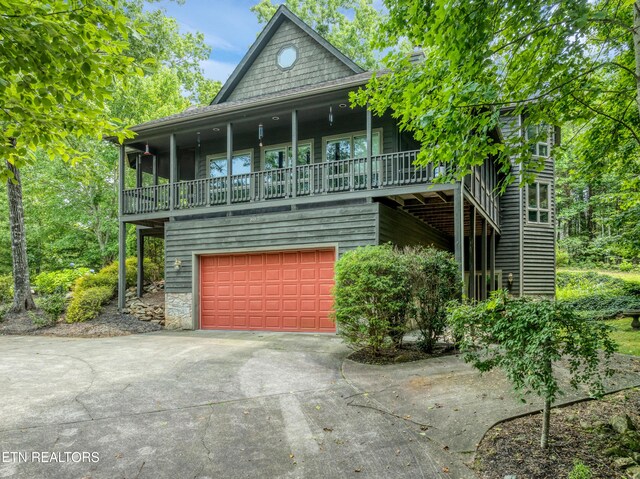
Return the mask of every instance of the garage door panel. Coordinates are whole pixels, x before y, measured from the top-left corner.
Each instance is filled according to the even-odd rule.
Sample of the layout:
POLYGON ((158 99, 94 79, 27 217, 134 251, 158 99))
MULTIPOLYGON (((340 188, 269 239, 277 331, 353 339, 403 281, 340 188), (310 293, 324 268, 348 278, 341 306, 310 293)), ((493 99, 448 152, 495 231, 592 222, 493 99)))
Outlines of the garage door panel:
POLYGON ((332 305, 331 291, 333 284, 335 253, 331 250, 306 250, 297 251, 254 253, 201 257, 200 300, 201 328, 206 329, 234 329, 300 331, 335 331, 335 325, 329 318, 332 305))

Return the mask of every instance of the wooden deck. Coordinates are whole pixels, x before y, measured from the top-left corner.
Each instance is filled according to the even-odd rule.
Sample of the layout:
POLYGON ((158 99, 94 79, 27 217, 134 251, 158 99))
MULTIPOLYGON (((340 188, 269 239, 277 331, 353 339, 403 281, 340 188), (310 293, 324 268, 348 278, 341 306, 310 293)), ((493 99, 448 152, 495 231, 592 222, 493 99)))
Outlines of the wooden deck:
MULTIPOLYGON (((226 205, 248 205, 276 200, 303 201, 316 197, 320 200, 353 192, 376 192, 375 196, 391 191, 395 194, 404 187, 408 188, 433 183, 444 167, 435 165, 418 166, 414 164, 419 151, 406 151, 380 155, 369 158, 361 158, 311 164, 288 168, 267 170, 223 177, 199 179, 124 190, 123 195, 123 216, 142 215, 184 210, 222 207, 226 205)), ((488 175, 477 173, 467 178, 466 185, 468 192, 476 198, 478 206, 482 207, 494 221, 498 221, 498 200, 484 180, 488 175)), ((483 170, 484 166, 477 169, 483 170)))

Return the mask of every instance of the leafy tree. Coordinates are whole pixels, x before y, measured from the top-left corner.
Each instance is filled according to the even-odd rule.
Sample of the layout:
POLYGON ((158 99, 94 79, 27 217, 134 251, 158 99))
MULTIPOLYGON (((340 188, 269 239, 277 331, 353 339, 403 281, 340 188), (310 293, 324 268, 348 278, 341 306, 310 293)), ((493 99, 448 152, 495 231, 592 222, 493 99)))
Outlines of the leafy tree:
POLYGON ((72 138, 110 134, 123 138, 127 133, 117 120, 103 115, 104 104, 111 96, 111 92, 116 81, 132 73, 132 58, 124 54, 129 33, 136 32, 136 27, 122 11, 118 0, 102 0, 88 3, 60 0, 34 3, 24 0, 1 0, 0 5, 0 69, 4 74, 0 84, 0 156, 6 160, 6 168, 0 169, 0 176, 7 179, 13 262, 14 296, 13 311, 35 308, 30 288, 22 196, 19 168, 34 161, 34 153, 38 147, 44 147, 51 156, 56 155, 68 160, 77 153, 70 142, 72 138))
POLYGON ((470 362, 481 372, 487 372, 498 367, 505 372, 515 391, 521 394, 532 393, 544 400, 543 424, 541 438, 541 448, 548 447, 551 403, 563 392, 554 373, 554 363, 564 359, 569 372, 571 386, 576 388, 581 384, 589 385, 592 395, 598 396, 604 393, 602 379, 610 370, 601 368, 601 359, 608 360, 616 349, 605 324, 580 318, 569 305, 546 300, 535 300, 530 298, 510 299, 506 291, 495 291, 489 300, 480 303, 476 306, 462 305, 451 309, 449 318, 454 334, 460 338, 459 347, 464 353, 465 361, 470 362))
MULTIPOLYGON (((377 66, 376 51, 374 46, 382 16, 373 6, 373 0, 288 0, 284 4, 293 12, 342 52, 365 69, 372 69, 377 66)), ((255 13, 260 23, 267 23, 276 11, 278 7, 269 0, 261 0, 250 9, 255 13)))
MULTIPOLYGON (((29 148, 30 155, 21 167, 24 184, 28 254, 28 261, 37 271, 68 267, 70 263, 86 265, 97 269, 113 259, 117 252, 117 148, 102 141, 97 129, 89 135, 82 132, 67 134, 63 147, 68 156, 59 154, 47 146, 29 148)), ((165 16, 163 11, 142 9, 144 2, 137 0, 117 1, 117 8, 125 14, 130 25, 144 25, 144 35, 118 31, 113 34, 122 44, 124 55, 132 58, 128 75, 114 78, 110 93, 101 104, 105 117, 121 119, 118 124, 134 124, 182 111, 192 103, 208 103, 221 84, 204 78, 200 62, 209 57, 210 52, 201 34, 180 34, 176 20, 165 16), (133 65, 145 66, 144 75, 130 75, 133 65), (144 60, 150 57, 155 58, 155 65, 147 65, 144 60)), ((8 211, 6 203, 0 201, 0 271, 5 272, 11 269, 11 240, 7 221, 8 211)), ((157 251, 153 241, 146 241, 146 249, 157 251)), ((125 181, 131 182, 134 176, 129 174, 125 181)), ((5 186, 0 184, 0 192, 4 192, 5 186)), ((58 108, 55 113, 66 112, 58 108)))
MULTIPOLYGON (((359 105, 369 103, 378 114, 390 109, 402 129, 412 132, 421 143, 420 162, 444 161, 452 165, 451 174, 459 178, 489 155, 495 155, 505 173, 510 172, 510 159, 514 154, 528 173, 523 179, 528 182, 542 166, 538 158, 532 156, 527 145, 520 142, 501 144, 492 139, 491 133, 499 124, 500 108, 511 107, 518 113, 526 113, 525 125, 543 123, 560 125, 568 121, 597 122, 606 127, 593 132, 616 158, 618 162, 608 164, 607 168, 638 168, 638 110, 640 66, 637 62, 640 34, 640 2, 624 1, 619 2, 580 0, 494 0, 482 2, 470 2, 458 0, 386 0, 389 16, 382 26, 377 47, 391 50, 402 39, 406 39, 425 53, 425 62, 412 63, 404 53, 392 50, 383 61, 392 74, 375 77, 367 87, 351 98, 359 105), (615 138, 624 139, 624 145, 631 148, 634 156, 624 155, 615 138), (619 135, 606 139, 614 124, 619 135)), ((602 154, 602 149, 592 144, 594 156, 602 154)), ((508 174, 505 181, 513 181, 514 177, 508 174)))

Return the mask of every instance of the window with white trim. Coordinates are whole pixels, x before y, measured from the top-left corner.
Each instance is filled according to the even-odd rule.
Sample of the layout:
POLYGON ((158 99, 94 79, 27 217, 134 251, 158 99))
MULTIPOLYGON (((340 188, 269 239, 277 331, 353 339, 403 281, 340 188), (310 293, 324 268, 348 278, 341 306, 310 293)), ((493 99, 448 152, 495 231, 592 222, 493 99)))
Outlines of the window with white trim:
MULTIPOLYGON (((367 141, 366 132, 355 132, 336 136, 323 138, 324 146, 324 161, 336 161, 345 160, 353 158, 363 158, 367 156, 367 141)), ((372 132, 372 156, 379 155, 381 151, 382 129, 377 129, 372 132)))
POLYGON ((538 125, 531 125, 526 128, 526 137, 527 141, 535 139, 535 142, 530 145, 530 149, 533 155, 542 156, 549 156, 549 126, 544 124, 538 125))
POLYGON ((550 185, 547 183, 535 182, 527 186, 527 219, 529 223, 549 224, 551 215, 550 208, 550 185))
MULTIPOLYGON (((272 145, 263 147, 263 169, 268 170, 284 168, 290 168, 292 165, 292 145, 289 143, 287 144, 272 145)), ((313 145, 311 140, 298 142, 298 152, 296 166, 312 164, 313 160, 313 145)))
MULTIPOLYGON (((234 152, 232 157, 231 170, 232 175, 251 173, 252 154, 252 150, 246 150, 244 151, 234 152)), ((207 155, 206 157, 209 167, 209 176, 212 178, 226 177, 228 169, 228 162, 225 154, 216 154, 212 155, 207 155)))

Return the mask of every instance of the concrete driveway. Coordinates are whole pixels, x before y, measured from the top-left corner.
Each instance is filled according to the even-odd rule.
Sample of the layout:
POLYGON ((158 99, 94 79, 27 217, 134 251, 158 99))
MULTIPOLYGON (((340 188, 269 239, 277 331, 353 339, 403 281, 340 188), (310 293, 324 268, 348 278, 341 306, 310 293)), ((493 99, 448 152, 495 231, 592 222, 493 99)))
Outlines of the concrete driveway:
POLYGON ((172 333, 166 332, 101 339, 0 336, 0 478, 118 478, 265 478, 288 477, 310 478, 379 477, 412 478, 473 477, 457 458, 432 441, 416 423, 377 411, 376 404, 367 402, 367 394, 342 374, 341 366, 348 351, 336 336, 274 333, 196 332, 172 333))
MULTIPOLYGON (((484 434, 495 422, 540 408, 539 400, 525 405, 512 396, 510 385, 499 371, 482 377, 456 355, 388 366, 363 365, 344 359, 349 351, 335 335, 234 332, 163 332, 101 339, 74 339, 31 336, 0 336, 0 478, 271 478, 474 478, 467 465, 484 434)), ((616 375, 608 381, 607 388, 612 391, 640 384, 640 359, 621 355, 615 358, 616 375)), ((562 400, 571 401, 586 397, 587 391, 574 391, 562 400)), ((555 371, 566 384, 567 372, 559 364, 555 371)))

